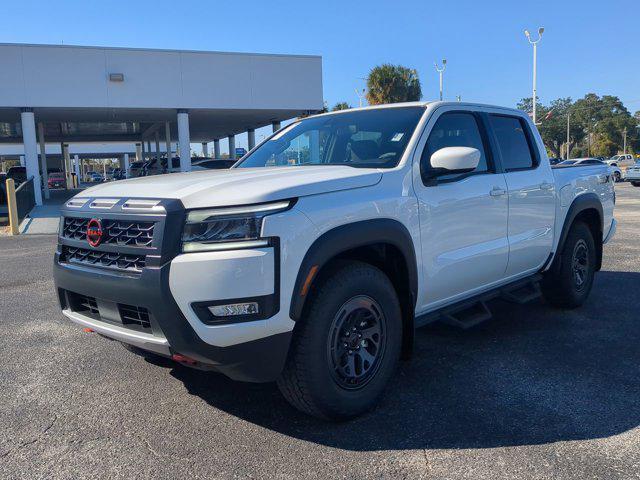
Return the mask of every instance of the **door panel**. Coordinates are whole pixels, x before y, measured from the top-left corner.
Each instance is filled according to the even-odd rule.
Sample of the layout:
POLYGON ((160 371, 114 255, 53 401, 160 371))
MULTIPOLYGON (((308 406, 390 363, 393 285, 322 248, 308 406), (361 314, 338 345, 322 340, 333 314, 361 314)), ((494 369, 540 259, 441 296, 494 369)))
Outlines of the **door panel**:
POLYGON ((507 220, 508 216, 508 198, 506 181, 502 173, 497 173, 484 124, 479 114, 450 107, 439 110, 440 114, 429 121, 423 138, 418 146, 420 158, 414 170, 414 184, 419 206, 423 276, 424 280, 419 297, 418 310, 431 309, 472 293, 504 278, 508 260, 507 220), (438 149, 459 146, 475 148, 481 152, 481 159, 475 171, 467 174, 450 174, 444 175, 431 169, 430 158, 438 149))
POLYGON ((524 118, 507 115, 491 114, 489 119, 502 165, 504 169, 509 195, 509 217, 508 224, 509 256, 507 276, 511 276, 534 270, 542 266, 549 256, 553 245, 556 201, 555 196, 555 179, 547 161, 542 161, 538 152, 538 147, 532 128, 524 118))
MULTIPOLYGON (((509 172, 505 174, 509 193, 509 214, 508 231, 510 251, 507 272, 508 276, 515 275, 541 267, 547 259, 553 246, 556 201, 555 196, 555 183, 545 174, 545 170, 541 165, 538 169, 519 172, 509 172), (544 186, 550 183, 550 188, 544 186)), ((549 175, 553 176, 550 170, 549 175)))
POLYGON ((507 222, 508 208, 507 194, 491 196, 491 191, 495 188, 506 190, 507 186, 503 174, 486 174, 468 177, 460 181, 422 189, 419 194, 420 217, 424 275, 425 279, 425 306, 443 302, 450 298, 466 293, 500 280, 504 277, 508 258, 507 222))

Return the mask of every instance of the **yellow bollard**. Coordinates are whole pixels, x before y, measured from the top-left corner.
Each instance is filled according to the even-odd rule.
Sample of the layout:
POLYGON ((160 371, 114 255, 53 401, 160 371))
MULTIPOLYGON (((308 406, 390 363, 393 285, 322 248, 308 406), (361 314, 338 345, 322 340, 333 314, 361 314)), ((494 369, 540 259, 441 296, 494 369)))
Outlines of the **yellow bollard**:
POLYGON ((19 226, 17 208, 15 188, 15 183, 13 179, 10 178, 6 180, 6 191, 8 211, 9 216, 10 232, 13 235, 19 235, 19 226))

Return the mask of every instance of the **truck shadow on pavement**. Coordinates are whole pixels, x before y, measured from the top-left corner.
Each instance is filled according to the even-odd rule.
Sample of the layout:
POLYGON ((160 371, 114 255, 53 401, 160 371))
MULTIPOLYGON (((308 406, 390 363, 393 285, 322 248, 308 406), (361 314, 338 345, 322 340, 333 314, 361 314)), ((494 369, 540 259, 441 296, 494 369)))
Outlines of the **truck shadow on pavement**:
POLYGON ((177 367, 171 373, 184 383, 190 393, 199 396, 214 407, 265 428, 308 441, 348 450, 479 448, 526 445, 606 437, 624 432, 640 425, 640 304, 631 293, 640 291, 640 272, 601 272, 597 276, 590 299, 582 308, 571 311, 556 310, 542 301, 524 306, 495 302, 493 319, 473 329, 462 331, 442 325, 433 325, 417 331, 414 359, 402 363, 384 398, 374 411, 349 422, 338 424, 325 423, 305 416, 288 405, 273 384, 256 385, 233 382, 220 375, 177 367))

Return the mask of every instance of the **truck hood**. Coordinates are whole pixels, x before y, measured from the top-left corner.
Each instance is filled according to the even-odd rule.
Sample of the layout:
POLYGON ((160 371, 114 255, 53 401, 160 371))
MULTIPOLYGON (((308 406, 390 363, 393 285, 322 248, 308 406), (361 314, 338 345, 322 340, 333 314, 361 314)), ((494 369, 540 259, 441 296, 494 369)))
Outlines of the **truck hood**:
POLYGON ((258 203, 364 187, 375 185, 380 181, 382 174, 378 169, 363 169, 344 166, 305 166, 295 167, 241 168, 157 175, 101 184, 85 190, 77 197, 121 197, 161 199, 165 198, 180 199, 186 208, 197 208, 217 206, 227 206, 258 203))

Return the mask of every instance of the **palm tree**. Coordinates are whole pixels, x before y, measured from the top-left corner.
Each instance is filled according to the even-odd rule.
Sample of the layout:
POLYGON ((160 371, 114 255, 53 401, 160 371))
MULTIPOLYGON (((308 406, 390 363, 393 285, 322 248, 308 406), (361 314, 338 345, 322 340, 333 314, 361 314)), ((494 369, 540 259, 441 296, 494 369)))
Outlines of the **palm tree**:
POLYGON ((349 109, 353 107, 346 102, 337 102, 332 109, 332 111, 336 111, 349 109))
POLYGON ((421 99, 422 95, 420 82, 416 70, 399 65, 383 64, 384 65, 374 67, 370 72, 367 79, 367 100, 370 105, 404 102, 409 101, 417 101, 421 99))

